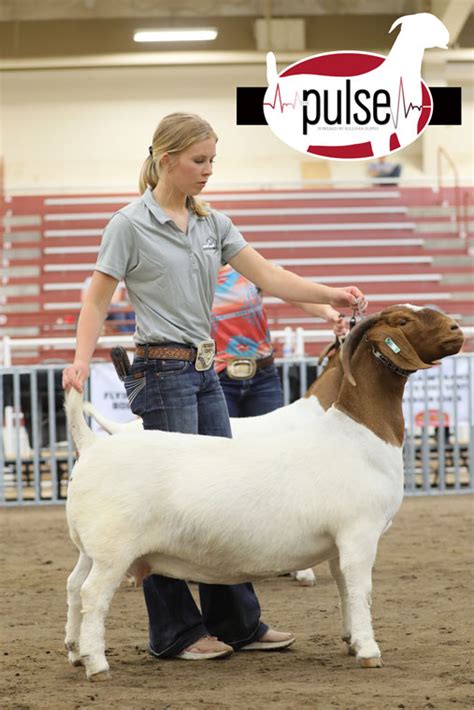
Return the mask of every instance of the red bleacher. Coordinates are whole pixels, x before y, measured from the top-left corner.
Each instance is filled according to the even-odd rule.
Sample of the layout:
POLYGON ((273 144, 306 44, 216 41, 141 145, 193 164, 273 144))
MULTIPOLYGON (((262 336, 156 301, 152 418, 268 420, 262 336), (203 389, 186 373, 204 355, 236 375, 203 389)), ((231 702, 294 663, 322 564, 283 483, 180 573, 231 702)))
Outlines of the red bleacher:
MULTIPOLYGON (((249 242, 264 255, 306 278, 336 286, 354 282, 369 296, 371 312, 398 302, 436 305, 466 324, 471 324, 472 310, 471 279, 472 271, 466 242, 459 239, 453 228, 450 214, 431 209, 438 206, 438 196, 429 188, 372 187, 364 189, 338 190, 297 190, 226 193, 210 193, 204 196, 215 208, 228 214, 249 242)), ((93 269, 102 231, 112 213, 135 197, 131 195, 98 195, 16 196, 8 199, 4 241, 6 274, 4 285, 6 294, 2 328, 4 334, 21 337, 74 335, 83 283, 93 269)), ((265 299, 272 329, 300 326, 312 330, 326 326, 292 306, 265 299)), ((69 359, 70 353, 45 349, 28 355, 28 360, 69 359)))

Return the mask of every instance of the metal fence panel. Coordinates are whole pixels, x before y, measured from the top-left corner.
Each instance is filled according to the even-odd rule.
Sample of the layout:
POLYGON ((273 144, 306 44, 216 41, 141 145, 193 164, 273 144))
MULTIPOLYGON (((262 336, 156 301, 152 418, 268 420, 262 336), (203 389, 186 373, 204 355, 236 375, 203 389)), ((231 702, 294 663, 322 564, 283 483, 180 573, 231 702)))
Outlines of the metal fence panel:
MULTIPOLYGON (((7 506, 63 503, 66 497, 68 479, 75 460, 73 446, 66 427, 61 384, 62 365, 5 367, 0 374, 0 505, 7 506)), ((405 491, 407 495, 450 494, 474 492, 471 470, 474 442, 473 356, 461 355, 443 361, 439 368, 417 373, 409 378, 405 393, 404 405, 406 432, 404 449, 405 491)), ((316 376, 317 362, 315 358, 286 358, 277 361, 283 386, 285 405, 301 396, 316 376)), ((87 384, 85 398, 91 395, 87 384)))
MULTIPOLYGON (((66 427, 61 380, 63 365, 43 365, 39 366, 23 366, 4 368, 0 371, 0 424, 1 428, 0 445, 0 505, 33 505, 63 503, 67 494, 67 484, 75 459, 73 445, 66 427)), ((86 398, 90 395, 86 386, 86 398)))

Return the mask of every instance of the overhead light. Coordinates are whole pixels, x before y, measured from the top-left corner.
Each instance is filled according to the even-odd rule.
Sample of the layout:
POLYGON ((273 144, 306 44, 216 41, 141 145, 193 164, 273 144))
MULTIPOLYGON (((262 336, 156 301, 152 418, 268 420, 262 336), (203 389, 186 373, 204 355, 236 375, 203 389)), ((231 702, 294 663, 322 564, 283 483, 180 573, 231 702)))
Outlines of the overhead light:
POLYGON ((191 28, 187 29, 174 29, 152 30, 147 29, 134 31, 134 41, 139 42, 175 42, 198 41, 207 41, 216 39, 218 33, 216 28, 191 28))

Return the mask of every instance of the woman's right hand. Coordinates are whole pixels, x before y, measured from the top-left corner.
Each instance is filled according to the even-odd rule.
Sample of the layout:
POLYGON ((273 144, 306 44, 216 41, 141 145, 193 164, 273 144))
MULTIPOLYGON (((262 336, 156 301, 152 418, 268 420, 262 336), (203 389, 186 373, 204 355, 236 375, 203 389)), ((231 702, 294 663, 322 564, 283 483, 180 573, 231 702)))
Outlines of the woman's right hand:
POLYGON ((360 314, 363 314, 367 308, 367 301, 363 293, 356 286, 349 286, 342 288, 331 288, 332 293, 331 296, 330 305, 335 308, 346 307, 357 308, 360 314))
POLYGON ((89 376, 90 372, 89 364, 79 361, 75 361, 73 364, 68 366, 63 370, 62 383, 63 388, 67 391, 72 387, 82 394, 83 391, 83 385, 89 376))

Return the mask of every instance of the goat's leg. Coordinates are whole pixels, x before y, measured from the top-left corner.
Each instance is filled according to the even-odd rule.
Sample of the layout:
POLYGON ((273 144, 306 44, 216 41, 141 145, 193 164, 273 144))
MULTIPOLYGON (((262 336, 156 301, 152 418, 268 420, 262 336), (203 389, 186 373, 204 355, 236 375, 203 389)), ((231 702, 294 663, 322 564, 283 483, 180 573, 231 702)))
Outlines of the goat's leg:
POLYGON ((291 573, 291 576, 302 586, 314 586, 316 583, 316 578, 314 572, 312 568, 307 568, 309 569, 299 570, 291 573))
POLYGON ((350 628, 351 649, 362 667, 379 667, 383 665, 379 648, 374 638, 370 611, 372 582, 371 576, 376 554, 377 541, 370 535, 359 536, 352 534, 350 539, 346 538, 343 544, 338 544, 339 552, 339 564, 347 592, 351 629, 350 628))
POLYGON ((82 607, 80 591, 92 567, 92 562, 89 557, 82 552, 80 552, 78 560, 67 581, 67 602, 68 606, 67 619, 65 630, 65 645, 68 652, 68 658, 70 663, 74 666, 82 665, 79 650, 79 637, 82 618, 81 611, 82 607))
POLYGON ((115 566, 111 560, 107 565, 94 561, 91 572, 85 581, 81 589, 83 619, 81 626, 79 644, 81 659, 85 666, 87 678, 91 680, 104 680, 108 678, 109 665, 105 657, 105 643, 104 634, 106 614, 113 596, 128 567, 119 562, 115 566))
POLYGON ((351 644, 351 622, 349 601, 348 596, 348 592, 344 576, 341 571, 339 561, 339 557, 330 560, 329 563, 330 571, 336 583, 338 589, 340 601, 340 608, 342 620, 342 639, 345 645, 347 653, 353 655, 353 650, 351 644))

